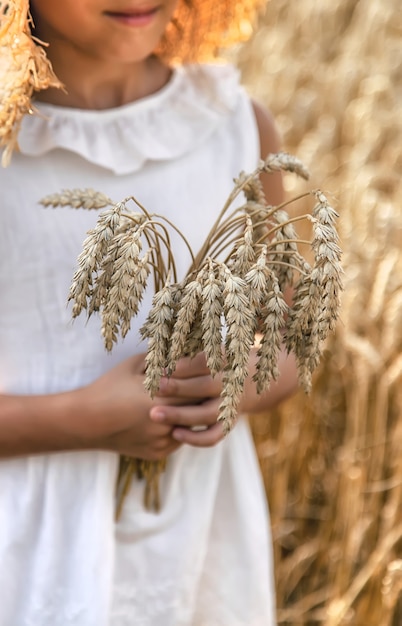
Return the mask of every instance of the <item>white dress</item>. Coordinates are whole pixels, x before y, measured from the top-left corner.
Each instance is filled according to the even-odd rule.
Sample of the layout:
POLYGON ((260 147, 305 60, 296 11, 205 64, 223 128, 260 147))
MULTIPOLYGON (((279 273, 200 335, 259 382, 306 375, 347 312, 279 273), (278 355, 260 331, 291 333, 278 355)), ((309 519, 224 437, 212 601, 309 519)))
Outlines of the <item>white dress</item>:
MULTIPOLYGON (((167 470, 161 481, 162 503, 161 513, 148 512, 142 507, 143 483, 135 481, 118 524, 114 524, 114 496, 118 455, 101 451, 56 453, 0 461, 0 626, 272 626, 274 622, 274 597, 268 514, 253 443, 246 421, 242 419, 227 439, 212 449, 199 449, 183 446, 169 458, 167 470)), ((134 194, 149 211, 165 214, 183 231, 196 251, 232 187, 233 178, 242 170, 251 171, 259 159, 258 133, 250 101, 238 82, 237 72, 229 66, 207 66, 176 69, 168 85, 155 94, 126 106, 106 111, 86 111, 39 104, 42 115, 25 118, 20 138, 20 154, 14 154, 10 168, 0 170, 0 392, 12 394, 46 394, 83 386, 143 347, 137 333, 150 304, 146 299, 131 332, 109 355, 104 350, 98 318, 71 320, 71 309, 65 305, 68 289, 85 234, 97 222, 94 211, 44 208, 37 202, 46 195, 66 188, 89 187, 102 191, 117 201, 134 194)), ((175 257, 183 274, 190 263, 183 245, 176 241, 175 257)))

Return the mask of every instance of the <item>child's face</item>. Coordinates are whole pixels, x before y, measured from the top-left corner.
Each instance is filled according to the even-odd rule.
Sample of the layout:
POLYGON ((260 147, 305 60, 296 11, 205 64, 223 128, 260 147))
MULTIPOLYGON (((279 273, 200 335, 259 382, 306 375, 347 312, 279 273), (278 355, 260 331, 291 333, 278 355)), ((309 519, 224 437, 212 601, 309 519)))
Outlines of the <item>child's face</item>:
POLYGON ((31 0, 36 27, 34 33, 38 37, 51 44, 48 53, 52 59, 52 46, 55 51, 57 44, 70 45, 77 51, 93 59, 98 58, 104 61, 131 62, 141 61, 148 57, 156 48, 175 10, 178 0, 64 0, 60 2, 53 0, 31 0))

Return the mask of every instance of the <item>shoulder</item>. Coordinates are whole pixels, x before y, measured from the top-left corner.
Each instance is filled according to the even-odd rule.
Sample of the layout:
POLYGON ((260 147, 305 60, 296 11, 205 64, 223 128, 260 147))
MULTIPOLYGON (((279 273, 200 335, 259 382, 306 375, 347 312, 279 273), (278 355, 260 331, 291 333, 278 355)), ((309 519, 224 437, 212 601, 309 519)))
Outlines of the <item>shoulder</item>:
MULTIPOLYGON (((260 148, 260 155, 262 159, 266 158, 269 153, 276 153, 281 150, 282 141, 272 113, 266 108, 256 101, 251 100, 259 136, 260 148)), ((265 175, 262 177, 262 181, 267 200, 272 205, 280 204, 284 198, 282 174, 278 172, 273 174, 265 175)))

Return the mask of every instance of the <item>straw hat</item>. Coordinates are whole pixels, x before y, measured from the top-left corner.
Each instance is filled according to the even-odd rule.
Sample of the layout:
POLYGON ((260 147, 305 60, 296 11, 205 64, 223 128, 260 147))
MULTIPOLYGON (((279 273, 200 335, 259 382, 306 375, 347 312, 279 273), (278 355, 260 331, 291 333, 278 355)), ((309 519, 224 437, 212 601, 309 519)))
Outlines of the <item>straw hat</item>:
MULTIPOLYGON (((17 145, 17 137, 22 118, 25 114, 34 112, 31 102, 33 93, 50 87, 63 87, 54 74, 46 56, 45 45, 38 45, 38 41, 31 37, 30 27, 29 0, 0 0, 0 147, 5 147, 2 158, 2 165, 8 164, 13 150, 17 145)), ((247 39, 251 35, 253 22, 257 14, 266 4, 268 0, 179 0, 179 4, 174 18, 168 27, 157 53, 166 60, 175 63, 209 61, 217 57, 221 49, 247 39)))

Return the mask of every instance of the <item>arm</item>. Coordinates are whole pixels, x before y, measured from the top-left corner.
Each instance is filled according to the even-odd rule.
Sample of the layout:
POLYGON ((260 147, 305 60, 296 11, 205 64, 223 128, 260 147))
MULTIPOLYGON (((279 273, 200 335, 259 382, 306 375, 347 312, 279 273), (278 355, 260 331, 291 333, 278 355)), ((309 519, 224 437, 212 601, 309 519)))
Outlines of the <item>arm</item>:
MULTIPOLYGON (((257 103, 253 101, 253 108, 259 132, 260 146, 260 154, 262 159, 266 158, 268 154, 280 152, 281 146, 281 142, 280 137, 272 116, 270 112, 257 103)), ((277 205, 284 201, 283 177, 281 172, 276 172, 272 174, 266 174, 261 177, 261 181, 263 185, 264 191, 268 204, 277 205)))
MULTIPOLYGON (((49 395, 25 396, 0 394, 0 458, 20 456, 51 452, 96 449, 102 449, 150 460, 157 460, 164 457, 179 446, 171 437, 172 426, 164 424, 155 424, 149 418, 150 410, 155 403, 149 396, 144 387, 144 355, 138 355, 125 361, 90 384, 77 390, 49 395)), ((170 399, 159 399, 159 404, 166 402, 181 402, 179 398, 170 399)))

